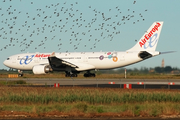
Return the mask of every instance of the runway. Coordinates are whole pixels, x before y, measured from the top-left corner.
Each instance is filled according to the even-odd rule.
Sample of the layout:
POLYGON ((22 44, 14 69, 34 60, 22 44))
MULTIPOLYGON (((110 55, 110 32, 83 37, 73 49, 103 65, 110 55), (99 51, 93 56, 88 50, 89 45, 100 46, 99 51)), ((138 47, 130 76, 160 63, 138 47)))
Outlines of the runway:
POLYGON ((24 82, 25 80, 28 85, 33 87, 38 86, 36 87, 40 86, 44 87, 45 86, 53 87, 56 83, 60 85, 60 87, 63 86, 69 86, 69 87, 73 86, 92 87, 97 87, 120 88, 124 88, 124 85, 127 84, 131 84, 133 89, 134 88, 155 89, 180 89, 180 79, 106 79, 88 78, 84 78, 80 79, 76 78, 0 78, 0 81, 8 81, 6 82, 12 81, 23 80, 24 82))

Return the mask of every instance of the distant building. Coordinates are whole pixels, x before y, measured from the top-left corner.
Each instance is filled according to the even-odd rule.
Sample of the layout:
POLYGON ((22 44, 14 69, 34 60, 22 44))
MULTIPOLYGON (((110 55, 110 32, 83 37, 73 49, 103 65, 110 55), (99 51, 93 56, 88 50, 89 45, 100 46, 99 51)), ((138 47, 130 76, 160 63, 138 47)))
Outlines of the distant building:
POLYGON ((149 70, 149 73, 154 73, 155 71, 156 70, 153 69, 149 70))
POLYGON ((164 60, 163 58, 161 65, 162 68, 164 68, 164 63, 165 65, 164 60))
POLYGON ((176 74, 180 74, 180 71, 176 70, 174 70, 170 72, 172 73, 170 74, 178 75, 176 74))

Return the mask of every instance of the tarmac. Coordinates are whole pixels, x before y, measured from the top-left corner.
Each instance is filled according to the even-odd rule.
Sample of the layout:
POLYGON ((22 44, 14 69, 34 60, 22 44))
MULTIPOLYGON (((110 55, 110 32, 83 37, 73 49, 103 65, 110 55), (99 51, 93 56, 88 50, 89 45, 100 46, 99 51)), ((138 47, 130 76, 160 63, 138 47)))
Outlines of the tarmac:
MULTIPOLYGON (((1 80, 9 82, 10 81, 14 81, 21 80, 26 81, 27 85, 21 85, 21 86, 38 87, 72 87, 76 86, 83 87, 91 87, 110 88, 126 88, 128 87, 134 89, 180 89, 180 79, 106 79, 88 78, 79 79, 77 78, 0 78, 0 82, 1 80)), ((18 86, 20 85, 12 85, 14 86, 18 86)), ((10 86, 9 84, 8 86, 10 86)))

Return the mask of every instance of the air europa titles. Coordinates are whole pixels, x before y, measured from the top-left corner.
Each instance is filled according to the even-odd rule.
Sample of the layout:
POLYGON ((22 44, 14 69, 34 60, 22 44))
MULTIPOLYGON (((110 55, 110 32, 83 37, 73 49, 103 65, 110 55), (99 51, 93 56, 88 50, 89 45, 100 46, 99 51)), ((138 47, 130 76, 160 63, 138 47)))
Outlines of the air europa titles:
POLYGON ((156 24, 148 34, 145 34, 144 39, 140 39, 142 40, 139 42, 140 47, 141 47, 148 41, 146 40, 150 40, 149 39, 153 34, 154 32, 158 31, 158 28, 162 25, 160 23, 156 23, 156 24))
POLYGON ((26 64, 26 65, 30 63, 33 59, 34 57, 41 58, 45 58, 50 56, 50 54, 38 54, 34 55, 30 55, 24 56, 24 57, 20 59, 20 63, 21 65, 26 64))
POLYGON ((36 54, 35 57, 49 57, 51 55, 49 54, 36 54))

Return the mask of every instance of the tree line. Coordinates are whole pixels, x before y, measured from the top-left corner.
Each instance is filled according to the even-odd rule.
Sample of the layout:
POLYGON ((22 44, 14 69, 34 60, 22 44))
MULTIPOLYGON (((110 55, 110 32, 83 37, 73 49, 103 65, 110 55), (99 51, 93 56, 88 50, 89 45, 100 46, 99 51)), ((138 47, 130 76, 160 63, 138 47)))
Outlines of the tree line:
POLYGON ((127 69, 125 68, 121 68, 110 70, 102 70, 99 72, 104 73, 123 73, 123 74, 125 73, 125 69, 126 69, 126 72, 132 74, 142 74, 157 73, 162 73, 166 74, 174 72, 179 73, 180 71, 180 69, 176 67, 167 66, 165 67, 160 67, 159 66, 152 68, 142 67, 138 69, 139 68, 127 68, 127 69))

